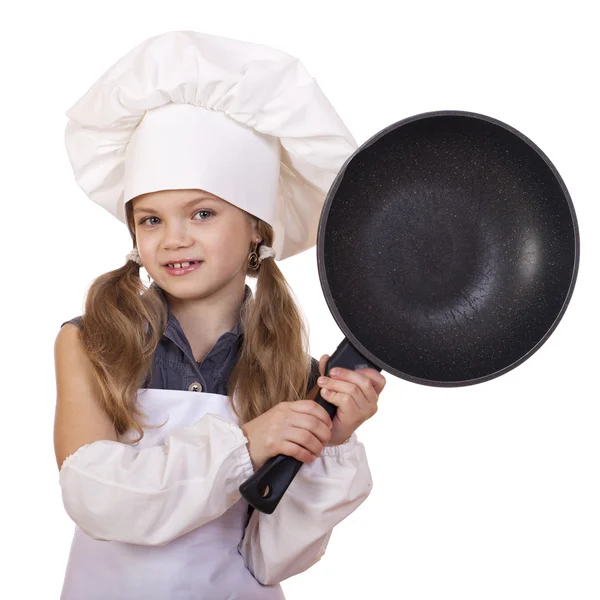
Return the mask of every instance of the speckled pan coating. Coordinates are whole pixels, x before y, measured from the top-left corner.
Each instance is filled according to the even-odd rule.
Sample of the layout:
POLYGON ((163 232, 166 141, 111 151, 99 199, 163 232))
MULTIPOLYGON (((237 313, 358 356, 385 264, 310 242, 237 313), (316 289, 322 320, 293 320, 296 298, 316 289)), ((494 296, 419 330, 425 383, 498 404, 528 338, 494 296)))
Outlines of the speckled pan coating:
POLYGON ((465 386, 496 378, 524 362, 548 339, 562 317, 572 295, 579 265, 579 234, 574 207, 562 178, 545 154, 519 131, 489 116, 463 111, 439 111, 413 116, 385 128, 361 146, 345 164, 332 186, 321 215, 317 241, 317 258, 320 279, 327 303, 340 329, 360 353, 387 372, 416 383, 435 386, 465 386))

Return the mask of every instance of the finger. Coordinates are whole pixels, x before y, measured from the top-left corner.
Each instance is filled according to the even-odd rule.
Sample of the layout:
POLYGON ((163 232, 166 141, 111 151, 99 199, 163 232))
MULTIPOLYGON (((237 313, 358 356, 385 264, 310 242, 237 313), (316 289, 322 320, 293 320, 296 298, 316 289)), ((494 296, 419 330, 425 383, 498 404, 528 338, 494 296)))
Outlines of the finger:
POLYGON ((292 442, 284 441, 281 445, 281 450, 278 452, 281 454, 292 457, 304 463, 309 462, 313 462, 317 457, 316 455, 302 447, 292 442))
POLYGON ((324 444, 328 442, 331 436, 331 432, 333 425, 329 426, 313 415, 294 413, 294 417, 290 424, 293 426, 305 429, 312 433, 324 444))
POLYGON ((362 369, 358 369, 354 372, 363 374, 369 378, 377 394, 380 395, 384 388, 386 384, 386 378, 379 372, 374 369, 368 368, 364 368, 362 369))
POLYGON ((362 374, 349 370, 344 369, 338 376, 327 378, 325 383, 318 383, 319 386, 337 392, 344 393, 353 398, 359 408, 366 410, 369 404, 376 404, 378 400, 378 396, 369 378, 362 374))
POLYGON ((330 416, 323 407, 313 400, 296 400, 296 401, 289 403, 291 408, 294 412, 312 415, 319 419, 328 427, 330 427, 332 423, 330 416))
POLYGON ((360 405, 352 395, 335 391, 327 392, 327 390, 322 390, 323 398, 328 402, 336 407, 336 413, 340 419, 346 422, 351 421, 363 421, 377 411, 369 407, 375 406, 363 400, 360 405))
POLYGON ((321 452, 324 445, 312 432, 305 429, 292 426, 286 429, 284 433, 285 440, 292 442, 304 448, 316 456, 320 455, 321 452))
MULTIPOLYGON (((386 378, 378 371, 372 368, 365 368, 353 370, 345 369, 340 367, 336 367, 344 371, 355 372, 365 374, 371 381, 377 395, 381 394, 386 384, 386 378)), ((327 362, 329 360, 330 356, 326 354, 321 357, 319 364, 319 369, 320 375, 324 375, 327 362)))
POLYGON ((320 375, 324 375, 327 362, 329 360, 330 356, 326 354, 325 354, 321 356, 319 363, 319 371, 320 375))
POLYGON ((330 374, 330 379, 337 381, 345 381, 354 383, 362 390, 365 397, 369 402, 377 402, 379 394, 378 387, 375 386, 372 373, 376 373, 379 375, 376 371, 369 369, 370 373, 367 373, 367 369, 352 370, 350 369, 339 368, 339 372, 335 374, 330 374))

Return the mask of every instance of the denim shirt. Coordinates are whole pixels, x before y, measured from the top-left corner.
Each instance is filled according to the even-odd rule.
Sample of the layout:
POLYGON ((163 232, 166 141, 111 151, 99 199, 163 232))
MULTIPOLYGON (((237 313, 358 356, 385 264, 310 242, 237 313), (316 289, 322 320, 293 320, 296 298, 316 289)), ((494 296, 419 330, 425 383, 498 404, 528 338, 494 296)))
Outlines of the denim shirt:
MULTIPOLYGON (((151 372, 142 387, 148 387, 154 389, 162 389, 212 393, 228 396, 227 382, 239 355, 243 339, 243 329, 240 321, 229 331, 222 334, 208 353, 200 363, 195 360, 190 344, 179 322, 168 306, 162 289, 154 282, 150 285, 157 290, 165 305, 168 315, 167 325, 154 353, 151 372)), ((308 391, 314 386, 319 375, 318 360, 312 357, 308 391)), ((61 327, 68 322, 80 326, 82 315, 61 323, 61 327)), ((244 301, 253 295, 251 289, 246 283, 244 301)))

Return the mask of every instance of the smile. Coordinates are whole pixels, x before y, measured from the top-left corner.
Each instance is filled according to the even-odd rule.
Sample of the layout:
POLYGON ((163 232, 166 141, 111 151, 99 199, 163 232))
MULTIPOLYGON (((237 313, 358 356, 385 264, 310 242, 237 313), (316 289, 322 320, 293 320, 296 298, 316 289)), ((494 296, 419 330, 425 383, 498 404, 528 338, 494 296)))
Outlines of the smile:
POLYGON ((178 276, 185 275, 189 273, 198 269, 203 263, 203 260, 199 262, 185 263, 181 263, 169 264, 164 267, 167 273, 174 276, 178 276))

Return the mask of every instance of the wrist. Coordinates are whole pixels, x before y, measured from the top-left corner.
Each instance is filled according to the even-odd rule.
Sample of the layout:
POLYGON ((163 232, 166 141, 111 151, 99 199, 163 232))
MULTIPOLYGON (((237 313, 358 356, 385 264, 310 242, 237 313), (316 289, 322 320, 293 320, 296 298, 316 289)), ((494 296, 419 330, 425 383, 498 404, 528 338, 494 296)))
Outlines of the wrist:
POLYGON ((331 447, 340 446, 346 444, 350 441, 350 439, 352 436, 352 434, 345 439, 346 440, 340 441, 336 440, 332 442, 330 439, 330 442, 326 444, 326 447, 331 447))

